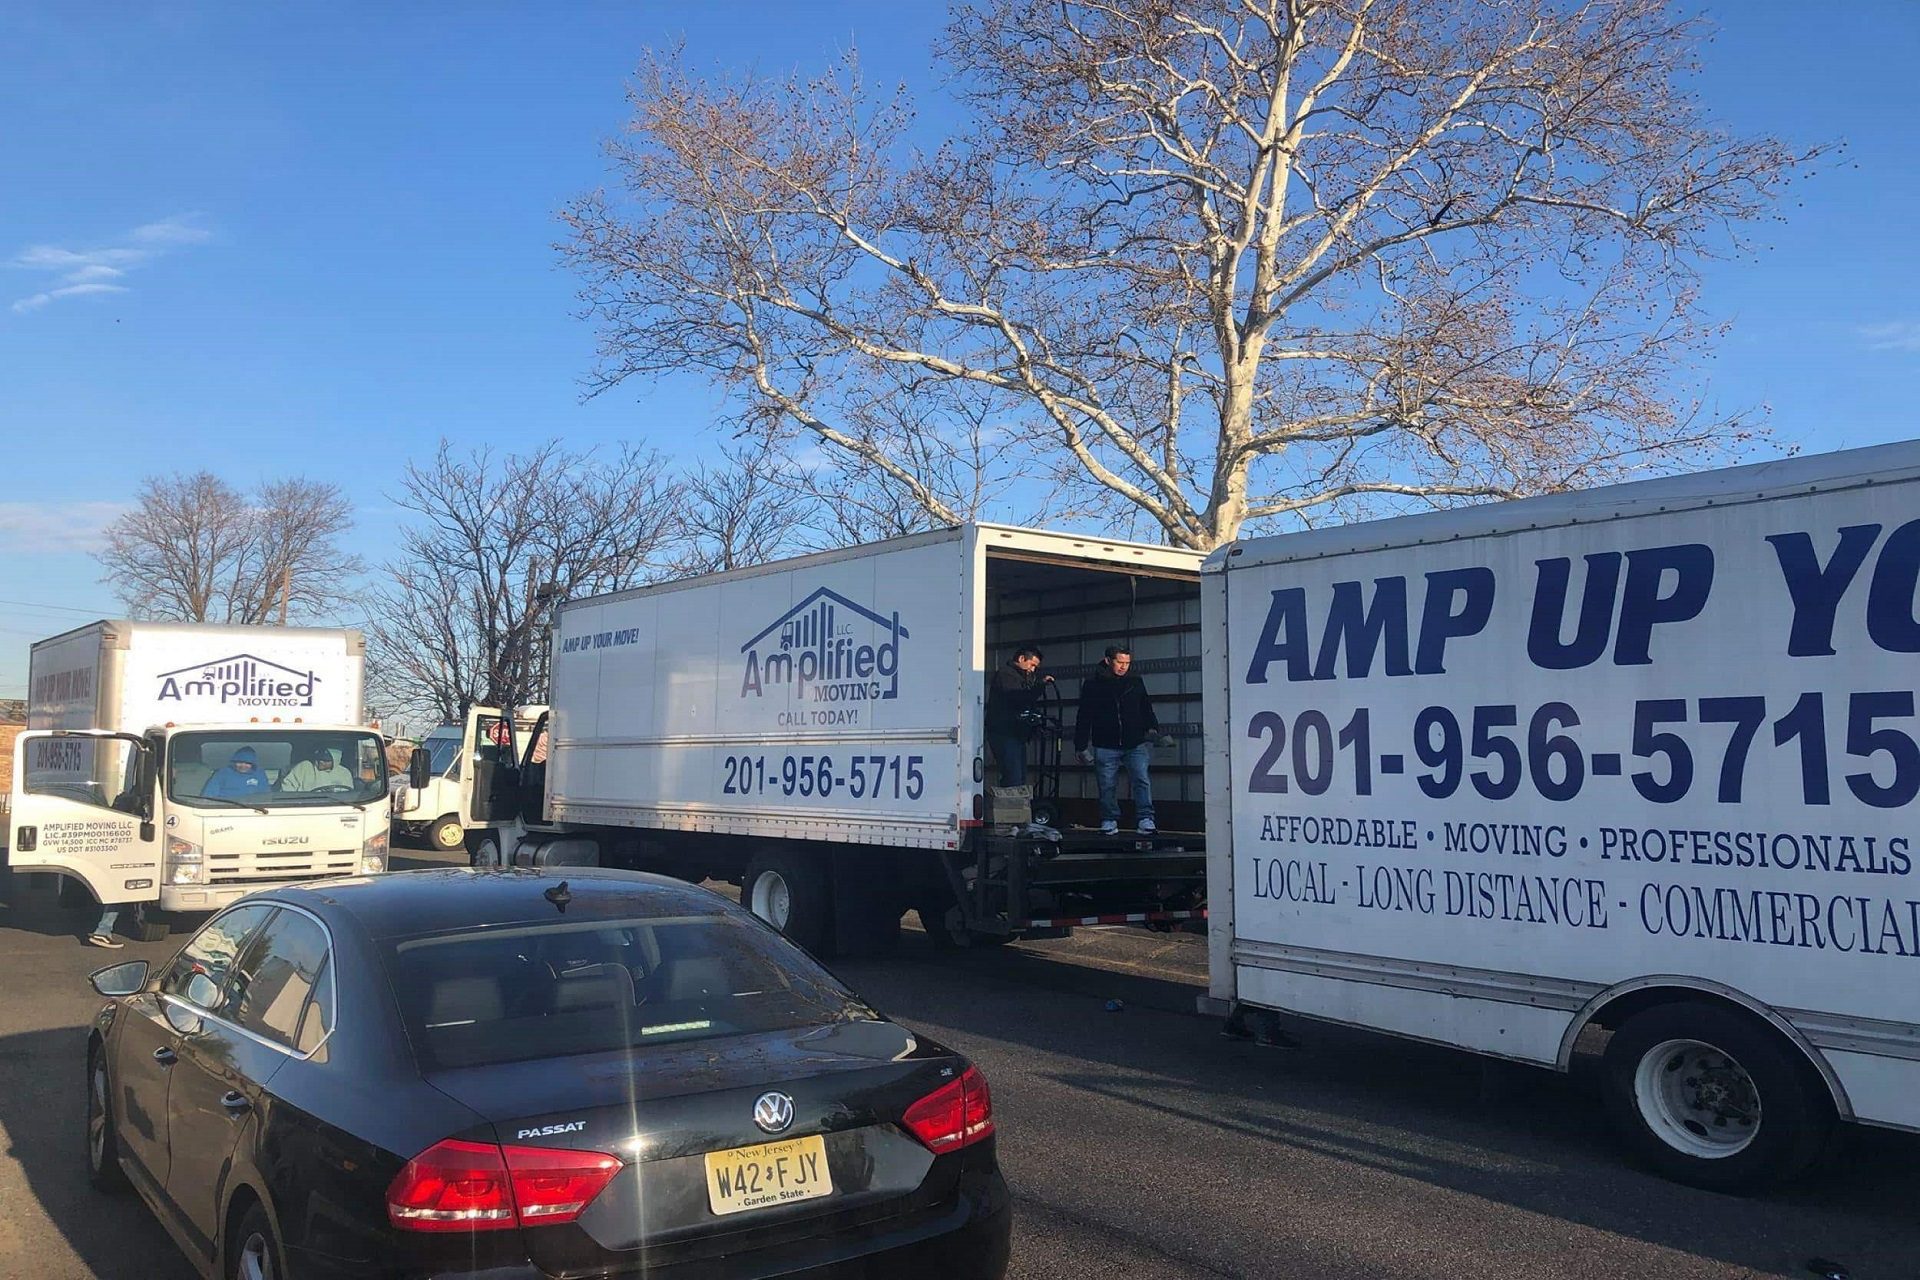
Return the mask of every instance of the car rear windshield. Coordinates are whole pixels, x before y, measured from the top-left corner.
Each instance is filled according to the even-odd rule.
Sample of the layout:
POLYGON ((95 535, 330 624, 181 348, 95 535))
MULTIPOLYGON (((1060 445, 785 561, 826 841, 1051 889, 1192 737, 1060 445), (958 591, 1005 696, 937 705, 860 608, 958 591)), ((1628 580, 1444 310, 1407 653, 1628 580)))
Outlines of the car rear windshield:
POLYGON ((722 914, 622 920, 543 923, 400 939, 389 948, 388 965, 410 1041, 424 1070, 466 1067, 802 1028, 875 1016, 799 950, 751 920, 722 914))

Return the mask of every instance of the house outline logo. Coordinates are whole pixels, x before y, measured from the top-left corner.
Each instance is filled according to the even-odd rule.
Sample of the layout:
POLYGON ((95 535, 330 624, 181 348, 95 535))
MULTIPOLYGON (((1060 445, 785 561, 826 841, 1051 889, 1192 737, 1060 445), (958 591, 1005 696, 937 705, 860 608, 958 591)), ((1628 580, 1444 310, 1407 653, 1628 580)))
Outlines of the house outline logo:
POLYGON ((157 701, 185 701, 189 698, 211 698, 224 705, 271 707, 312 707, 315 689, 322 679, 311 670, 302 670, 243 652, 221 658, 193 664, 155 676, 160 683, 157 701))
POLYGON ((911 637, 897 610, 885 615, 826 587, 820 586, 741 645, 740 650, 745 659, 740 697, 762 697, 773 687, 790 686, 797 700, 827 703, 890 700, 898 697, 900 644, 911 637), (854 639, 855 628, 863 619, 877 635, 870 644, 854 639))

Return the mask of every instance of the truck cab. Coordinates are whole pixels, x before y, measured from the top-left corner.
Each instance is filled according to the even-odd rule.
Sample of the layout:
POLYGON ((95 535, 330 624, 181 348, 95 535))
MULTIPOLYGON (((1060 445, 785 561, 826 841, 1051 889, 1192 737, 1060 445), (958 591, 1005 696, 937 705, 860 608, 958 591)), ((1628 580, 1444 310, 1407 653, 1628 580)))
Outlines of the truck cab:
POLYGON ((52 873, 77 883, 102 905, 126 904, 189 913, 211 912, 248 893, 282 884, 385 871, 388 851, 387 773, 379 734, 358 725, 261 724, 159 725, 140 735, 88 729, 28 730, 17 739, 12 786, 10 867, 17 873, 52 873))
POLYGON ((435 850, 448 851, 461 848, 469 832, 482 829, 490 817, 485 810, 496 766, 517 742, 525 742, 546 710, 544 706, 516 708, 509 717, 496 707, 472 707, 463 724, 446 724, 428 733, 414 753, 405 786, 395 790, 394 818, 406 833, 425 838, 435 850), (424 770, 417 763, 424 756, 424 770))

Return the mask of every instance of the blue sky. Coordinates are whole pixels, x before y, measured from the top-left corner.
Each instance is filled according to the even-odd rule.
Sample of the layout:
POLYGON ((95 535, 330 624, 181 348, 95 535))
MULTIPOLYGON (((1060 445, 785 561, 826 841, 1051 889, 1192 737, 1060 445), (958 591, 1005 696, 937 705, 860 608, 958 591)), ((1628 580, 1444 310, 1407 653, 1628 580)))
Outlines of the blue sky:
MULTIPOLYGON (((574 317, 573 282, 555 260, 556 209, 604 177, 600 143, 624 120, 623 84, 643 48, 683 39, 692 57, 717 69, 814 70, 856 45, 871 77, 933 91, 928 47, 944 18, 941 6, 849 0, 727 4, 205 4, 176 1, 115 7, 13 4, 0 12, 0 333, 0 698, 20 692, 29 640, 117 609, 86 551, 147 474, 210 467, 242 485, 296 473, 343 484, 360 513, 354 549, 376 560, 397 514, 387 499, 401 464, 446 437, 511 447, 557 435, 577 444, 640 438, 684 456, 715 447, 713 394, 696 382, 631 387, 583 404, 580 381, 594 355, 591 328, 574 317)), ((1705 303, 1736 326, 1701 380, 1720 408, 1769 404, 1779 438, 1816 451, 1914 436, 1911 395, 1920 366, 1920 146, 1913 140, 1913 70, 1920 65, 1920 3, 1855 0, 1810 11, 1791 0, 1728 0, 1705 6, 1721 33, 1706 49, 1701 94, 1730 127, 1804 143, 1845 138, 1845 157, 1794 187, 1760 254, 1709 269, 1705 303)))

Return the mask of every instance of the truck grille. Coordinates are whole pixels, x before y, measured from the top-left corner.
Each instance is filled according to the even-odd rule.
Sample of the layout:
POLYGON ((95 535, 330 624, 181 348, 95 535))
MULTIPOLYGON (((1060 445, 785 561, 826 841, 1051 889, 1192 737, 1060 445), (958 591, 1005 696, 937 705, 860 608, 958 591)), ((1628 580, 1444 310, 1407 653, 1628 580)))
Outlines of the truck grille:
POLYGON ((358 870, 359 854, 355 849, 322 850, 306 850, 265 853, 215 853, 208 856, 209 878, 215 884, 262 883, 351 874, 358 870))

